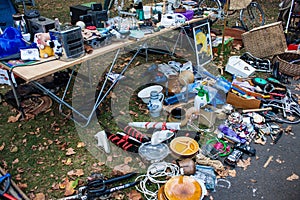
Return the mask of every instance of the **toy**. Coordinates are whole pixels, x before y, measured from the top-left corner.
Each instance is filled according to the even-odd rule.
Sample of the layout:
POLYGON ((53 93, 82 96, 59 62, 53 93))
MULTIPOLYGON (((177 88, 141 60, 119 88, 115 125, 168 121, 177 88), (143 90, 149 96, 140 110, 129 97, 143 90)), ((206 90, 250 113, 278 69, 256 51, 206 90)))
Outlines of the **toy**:
POLYGON ((53 45, 52 47, 55 55, 57 55, 59 57, 63 56, 62 55, 63 49, 61 43, 59 43, 59 41, 55 39, 51 41, 53 42, 52 46, 53 45))
POLYGON ((51 42, 50 34, 48 33, 36 33, 34 39, 34 41, 37 45, 40 51, 40 57, 43 58, 47 58, 53 56, 54 56, 54 52, 52 47, 54 46, 52 40, 51 42))

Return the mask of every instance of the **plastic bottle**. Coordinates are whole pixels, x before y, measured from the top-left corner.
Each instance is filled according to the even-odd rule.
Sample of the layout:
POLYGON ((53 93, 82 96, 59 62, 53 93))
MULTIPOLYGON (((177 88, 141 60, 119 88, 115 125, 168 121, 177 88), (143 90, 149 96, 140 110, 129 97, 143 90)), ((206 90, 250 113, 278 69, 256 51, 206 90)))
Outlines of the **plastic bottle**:
POLYGON ((61 28, 60 23, 58 18, 55 18, 54 22, 55 20, 55 28, 57 31, 61 31, 61 28))
POLYGON ((201 86, 200 89, 196 88, 196 89, 198 92, 199 93, 195 96, 194 101, 194 107, 198 110, 200 110, 200 108, 206 105, 209 101, 209 95, 207 91, 203 89, 203 86, 201 86))

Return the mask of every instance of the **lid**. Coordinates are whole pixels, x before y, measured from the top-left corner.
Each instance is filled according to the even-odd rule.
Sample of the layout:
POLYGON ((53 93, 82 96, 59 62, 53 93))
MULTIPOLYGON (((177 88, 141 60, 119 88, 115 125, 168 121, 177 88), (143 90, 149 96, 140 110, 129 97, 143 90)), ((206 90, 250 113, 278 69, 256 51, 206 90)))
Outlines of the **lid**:
POLYGON ((169 148, 166 144, 162 143, 156 145, 152 145, 151 142, 148 142, 144 143, 140 146, 138 151, 140 156, 143 158, 144 158, 149 161, 154 162, 160 161, 164 159, 169 153, 169 148))
POLYGON ((167 181, 164 187, 164 192, 168 200, 193 200, 200 199, 202 195, 202 188, 198 181, 193 178, 189 176, 185 176, 179 175, 181 176, 177 176, 173 177, 167 181))

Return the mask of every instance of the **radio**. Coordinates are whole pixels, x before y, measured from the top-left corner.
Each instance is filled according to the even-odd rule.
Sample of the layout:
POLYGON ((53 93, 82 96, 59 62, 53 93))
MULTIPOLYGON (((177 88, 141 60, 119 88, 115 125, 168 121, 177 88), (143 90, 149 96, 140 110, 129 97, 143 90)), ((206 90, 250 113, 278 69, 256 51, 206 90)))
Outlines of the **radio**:
POLYGON ((51 19, 49 19, 45 17, 39 16, 41 17, 28 19, 28 24, 29 30, 32 36, 33 35, 37 33, 45 33, 50 31, 48 30, 55 28, 55 21, 51 19))

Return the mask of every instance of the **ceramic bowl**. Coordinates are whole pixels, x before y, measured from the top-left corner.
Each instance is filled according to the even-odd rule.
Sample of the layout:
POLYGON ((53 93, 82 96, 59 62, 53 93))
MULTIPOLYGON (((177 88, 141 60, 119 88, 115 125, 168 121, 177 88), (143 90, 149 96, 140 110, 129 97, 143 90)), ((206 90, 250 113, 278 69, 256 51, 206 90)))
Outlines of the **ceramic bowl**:
POLYGON ((150 86, 143 89, 138 93, 138 97, 142 99, 143 102, 147 104, 148 103, 150 99, 150 95, 151 91, 158 91, 156 92, 161 93, 163 89, 163 87, 159 85, 152 85, 154 86, 150 86))

